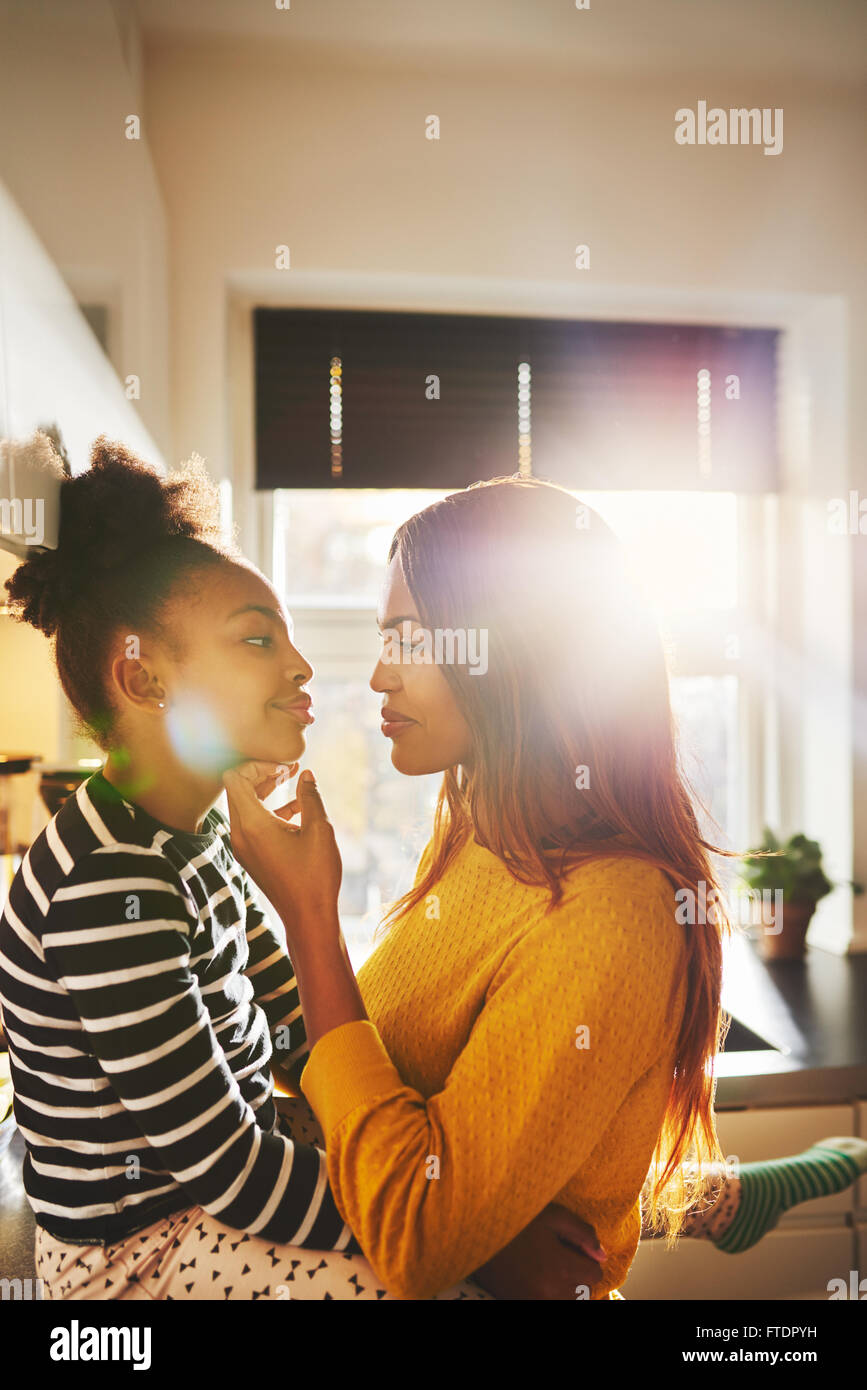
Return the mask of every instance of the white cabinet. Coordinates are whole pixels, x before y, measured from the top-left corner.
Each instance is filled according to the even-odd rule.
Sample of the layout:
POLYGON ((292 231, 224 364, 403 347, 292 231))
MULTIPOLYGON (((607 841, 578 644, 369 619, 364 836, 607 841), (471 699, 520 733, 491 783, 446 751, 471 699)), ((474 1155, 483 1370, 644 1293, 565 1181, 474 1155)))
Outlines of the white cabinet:
MULTIPOLYGON (((859 1300, 867 1300, 867 1175, 863 1175, 857 1186, 855 1198, 856 1206, 856 1226, 855 1235, 856 1239, 855 1262, 852 1267, 857 1273, 856 1286, 860 1288, 859 1300)), ((863 1140, 867 1140, 867 1100, 857 1102, 858 1126, 858 1135, 863 1140)))
POLYGON ((666 1252, 663 1240, 642 1241, 622 1291, 626 1299, 675 1301, 686 1299, 714 1301, 802 1299, 827 1299, 828 1280, 841 1277, 848 1280, 854 1254, 854 1230, 842 1226, 808 1230, 789 1227, 771 1232, 754 1247, 740 1255, 725 1255, 707 1242, 684 1239, 674 1251, 666 1252))
POLYGON ((857 1273, 857 1277, 854 1283, 859 1289, 859 1301, 867 1301, 867 1224, 861 1224, 856 1228, 855 1261, 852 1267, 857 1273))
MULTIPOLYGON (((808 1107, 719 1112, 716 1118, 720 1144, 726 1157, 735 1156, 743 1163, 775 1159, 799 1153, 818 1140, 840 1135, 856 1134, 853 1106, 843 1105, 831 1107, 808 1107)), ((840 1193, 800 1204, 781 1218, 780 1227, 803 1224, 806 1218, 829 1218, 853 1210, 855 1189, 851 1186, 840 1193)))
MULTIPOLYGON (((664 1240, 643 1240, 622 1290, 627 1299, 676 1301, 685 1298, 713 1301, 739 1300, 827 1300, 830 1279, 849 1279, 849 1270, 860 1269, 867 1277, 867 1222, 855 1229, 856 1200, 865 1205, 864 1181, 838 1194, 804 1203, 786 1213, 776 1228, 745 1253, 730 1256, 708 1242, 683 1237, 674 1251, 667 1251, 664 1240)), ((723 1153, 744 1163, 780 1158, 798 1153, 820 1139, 842 1135, 867 1134, 867 1104, 717 1112, 717 1128, 723 1153)))
MULTIPOLYGON (((856 1219, 861 1223, 867 1223, 867 1175, 863 1175, 857 1184, 856 1197, 856 1219)), ((858 1124, 857 1133, 862 1140, 867 1141, 867 1101, 862 1100, 857 1103, 858 1124)), ((867 1262, 863 1267, 867 1275, 867 1262)))

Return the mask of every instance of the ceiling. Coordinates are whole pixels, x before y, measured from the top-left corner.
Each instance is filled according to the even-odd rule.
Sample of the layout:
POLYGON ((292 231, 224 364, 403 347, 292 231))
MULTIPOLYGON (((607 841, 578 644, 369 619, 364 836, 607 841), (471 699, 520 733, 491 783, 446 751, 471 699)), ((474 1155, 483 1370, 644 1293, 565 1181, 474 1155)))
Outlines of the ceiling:
POLYGON ((867 0, 589 0, 590 9, 578 10, 571 0, 357 0, 292 0, 289 9, 278 10, 273 0, 128 0, 137 12, 146 44, 180 40, 285 44, 289 52, 318 61, 440 63, 479 69, 502 67, 544 69, 559 73, 722 74, 778 80, 795 78, 825 84, 852 84, 867 81, 867 0))

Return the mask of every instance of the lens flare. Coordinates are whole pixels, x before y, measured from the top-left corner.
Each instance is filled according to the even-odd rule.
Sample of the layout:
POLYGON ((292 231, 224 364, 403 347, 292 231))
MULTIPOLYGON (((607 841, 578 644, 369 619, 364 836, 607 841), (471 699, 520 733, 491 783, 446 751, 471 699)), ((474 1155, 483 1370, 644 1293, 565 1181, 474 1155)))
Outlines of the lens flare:
POLYGON ((204 695, 185 692, 174 699, 166 717, 166 732, 174 752, 179 760, 192 770, 205 775, 220 773, 237 762, 238 756, 220 720, 204 695))

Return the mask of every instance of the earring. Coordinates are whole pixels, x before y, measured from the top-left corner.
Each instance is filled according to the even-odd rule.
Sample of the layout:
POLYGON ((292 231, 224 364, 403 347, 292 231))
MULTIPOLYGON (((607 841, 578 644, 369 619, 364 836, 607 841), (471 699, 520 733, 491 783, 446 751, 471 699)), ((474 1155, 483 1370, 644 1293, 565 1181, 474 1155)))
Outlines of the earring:
POLYGON ((161 708, 165 708, 165 702, 161 701, 159 702, 158 703, 158 707, 161 708))

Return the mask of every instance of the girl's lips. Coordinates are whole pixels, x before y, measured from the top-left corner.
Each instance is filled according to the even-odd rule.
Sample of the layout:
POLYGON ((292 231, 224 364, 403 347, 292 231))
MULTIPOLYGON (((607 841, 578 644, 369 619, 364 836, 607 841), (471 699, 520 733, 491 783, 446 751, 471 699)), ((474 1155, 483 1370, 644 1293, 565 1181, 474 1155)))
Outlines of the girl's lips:
POLYGON ((301 704, 293 706, 275 706, 279 711, 290 715, 304 725, 309 725, 315 722, 315 719, 307 706, 301 704))

